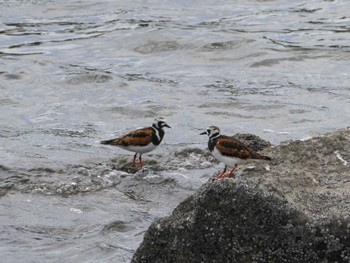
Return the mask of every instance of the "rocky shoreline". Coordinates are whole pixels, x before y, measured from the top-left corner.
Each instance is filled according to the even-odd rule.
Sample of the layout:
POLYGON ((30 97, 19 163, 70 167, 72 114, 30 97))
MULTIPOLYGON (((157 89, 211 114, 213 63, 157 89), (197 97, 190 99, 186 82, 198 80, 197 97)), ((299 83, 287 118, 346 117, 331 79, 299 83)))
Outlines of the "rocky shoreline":
MULTIPOLYGON (((280 262, 350 262, 350 130, 348 129, 301 141, 293 141, 267 147, 263 153, 273 158, 272 162, 256 161, 239 166, 235 178, 206 183, 194 194, 181 203, 169 217, 160 219, 153 223, 145 234, 143 241, 133 257, 132 262, 280 262)), ((251 137, 247 142, 255 144, 259 148, 259 139, 251 137)))

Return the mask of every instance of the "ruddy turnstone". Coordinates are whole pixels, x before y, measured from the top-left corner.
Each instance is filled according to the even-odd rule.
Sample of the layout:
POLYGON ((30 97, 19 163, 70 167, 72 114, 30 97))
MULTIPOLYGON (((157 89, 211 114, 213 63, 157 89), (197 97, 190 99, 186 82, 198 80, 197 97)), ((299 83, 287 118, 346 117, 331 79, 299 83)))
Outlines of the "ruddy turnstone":
POLYGON ((136 162, 137 154, 139 154, 139 164, 141 169, 143 167, 142 160, 142 154, 147 153, 155 149, 161 142, 164 136, 164 132, 163 128, 166 127, 171 128, 162 117, 154 120, 154 122, 151 127, 148 127, 135 130, 121 137, 109 140, 101 141, 101 144, 110 145, 116 146, 121 148, 135 153, 133 161, 133 167, 136 167, 136 162))
POLYGON ((239 163, 246 159, 254 159, 271 160, 271 158, 267 156, 264 156, 256 152, 248 146, 237 140, 229 136, 221 135, 219 127, 213 126, 209 126, 206 131, 199 134, 202 135, 206 134, 209 136, 208 147, 213 156, 219 161, 224 163, 225 167, 223 171, 218 175, 213 178, 216 179, 220 179, 230 177, 237 167, 239 163), (233 167, 233 169, 227 174, 226 171, 228 166, 233 167))

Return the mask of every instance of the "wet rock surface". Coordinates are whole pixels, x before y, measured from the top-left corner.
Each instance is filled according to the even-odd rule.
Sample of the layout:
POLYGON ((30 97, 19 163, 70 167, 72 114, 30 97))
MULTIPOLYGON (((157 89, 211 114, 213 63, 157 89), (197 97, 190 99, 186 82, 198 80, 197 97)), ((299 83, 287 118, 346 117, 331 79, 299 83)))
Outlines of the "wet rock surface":
POLYGON ((154 222, 144 236, 144 240, 134 255, 132 262, 349 262, 350 254, 350 129, 302 141, 292 141, 262 150, 266 154, 274 159, 270 162, 254 162, 239 166, 235 177, 204 184, 196 193, 189 197, 174 210, 171 216, 160 219, 154 222))

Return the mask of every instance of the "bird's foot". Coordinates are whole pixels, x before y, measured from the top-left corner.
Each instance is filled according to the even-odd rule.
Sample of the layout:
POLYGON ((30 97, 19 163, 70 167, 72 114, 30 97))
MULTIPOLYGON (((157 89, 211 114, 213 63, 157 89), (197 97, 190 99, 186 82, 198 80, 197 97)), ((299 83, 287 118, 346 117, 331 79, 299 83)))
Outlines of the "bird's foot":
POLYGON ((214 177, 213 177, 212 181, 220 180, 226 178, 230 178, 232 174, 233 176, 234 174, 230 171, 228 172, 222 172, 217 175, 214 177))

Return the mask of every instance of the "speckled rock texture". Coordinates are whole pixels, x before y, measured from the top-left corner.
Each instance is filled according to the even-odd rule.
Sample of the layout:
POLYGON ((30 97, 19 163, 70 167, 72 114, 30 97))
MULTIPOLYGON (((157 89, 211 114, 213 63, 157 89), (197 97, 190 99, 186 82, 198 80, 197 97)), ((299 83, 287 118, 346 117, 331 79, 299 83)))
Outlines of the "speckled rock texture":
POLYGON ((264 149, 263 153, 273 158, 272 162, 262 161, 254 161, 238 167, 235 177, 207 183, 178 206, 170 216, 154 222, 144 236, 144 240, 134 255, 132 262, 180 262, 331 262, 350 262, 350 130, 344 130, 302 141, 293 141, 264 149))

